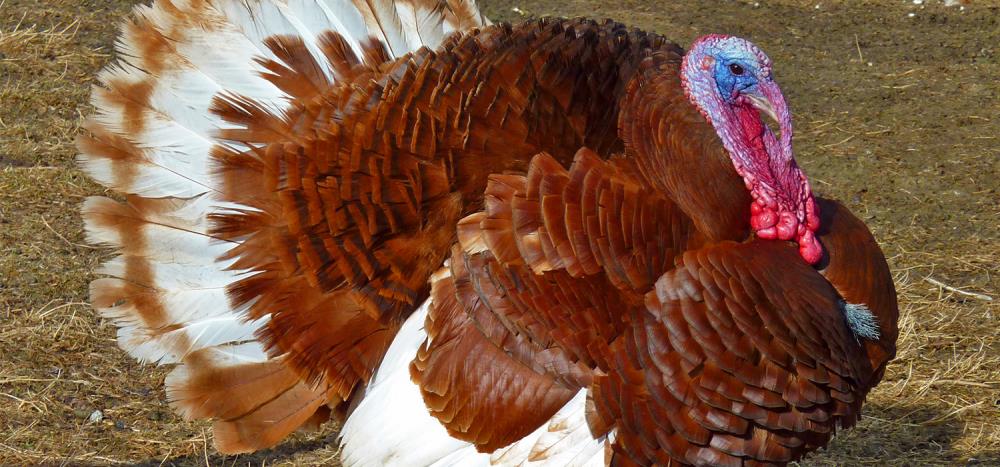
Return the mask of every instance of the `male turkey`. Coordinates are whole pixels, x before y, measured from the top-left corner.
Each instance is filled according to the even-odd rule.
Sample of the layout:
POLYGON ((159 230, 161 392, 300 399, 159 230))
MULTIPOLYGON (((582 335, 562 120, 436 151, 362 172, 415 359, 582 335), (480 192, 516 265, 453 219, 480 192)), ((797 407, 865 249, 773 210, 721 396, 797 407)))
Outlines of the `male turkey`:
POLYGON ((471 0, 161 0, 137 8, 118 45, 119 60, 102 73, 88 135, 79 140, 81 166, 96 180, 125 195, 125 202, 93 197, 82 207, 89 238, 121 250, 92 284, 92 304, 119 326, 119 345, 139 360, 174 366, 165 383, 169 402, 187 419, 212 418, 217 449, 231 454, 274 446, 292 431, 339 417, 345 465, 634 464, 783 464, 827 444, 837 428, 855 424, 863 401, 896 351, 897 311, 894 287, 883 255, 865 225, 836 202, 814 197, 792 154, 790 116, 766 55, 745 39, 712 35, 697 40, 688 53, 661 37, 612 22, 548 19, 490 26, 471 0), (761 112, 777 120, 780 138, 762 122, 761 112))

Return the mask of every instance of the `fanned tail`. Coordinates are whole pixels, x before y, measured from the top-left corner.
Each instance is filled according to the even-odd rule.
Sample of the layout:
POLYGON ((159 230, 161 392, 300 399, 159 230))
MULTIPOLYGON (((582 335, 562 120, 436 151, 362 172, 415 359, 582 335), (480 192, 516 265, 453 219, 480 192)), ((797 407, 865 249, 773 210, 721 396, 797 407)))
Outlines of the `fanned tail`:
MULTIPOLYGON (((259 0, 156 0, 152 5, 136 7, 115 47, 119 58, 102 72, 92 98, 96 111, 85 126, 88 134, 79 138, 79 164, 93 179, 126 196, 124 203, 102 197, 88 198, 82 209, 89 241, 114 247, 121 254, 103 265, 91 287, 91 303, 118 326, 118 345, 140 361, 175 366, 167 381, 168 400, 186 418, 214 418, 217 448, 224 452, 245 452, 272 446, 298 427, 319 425, 330 415, 327 404, 339 401, 328 383, 304 382, 281 355, 268 352, 258 336, 271 316, 247 317, 248 304, 236 305, 226 291, 247 274, 230 253, 242 240, 223 240, 212 234, 211 215, 237 211, 255 212, 254 208, 226 201, 213 156, 221 132, 241 129, 210 109, 217 96, 243 96, 269 115, 283 115, 298 98, 345 79, 354 63, 339 63, 329 57, 363 57, 369 66, 425 47, 436 48, 451 31, 461 31, 486 23, 472 0, 259 0), (386 54, 372 56, 373 39, 386 54), (297 76, 284 84, 277 76, 297 76)), ((237 152, 252 149, 227 139, 226 148, 237 152)))

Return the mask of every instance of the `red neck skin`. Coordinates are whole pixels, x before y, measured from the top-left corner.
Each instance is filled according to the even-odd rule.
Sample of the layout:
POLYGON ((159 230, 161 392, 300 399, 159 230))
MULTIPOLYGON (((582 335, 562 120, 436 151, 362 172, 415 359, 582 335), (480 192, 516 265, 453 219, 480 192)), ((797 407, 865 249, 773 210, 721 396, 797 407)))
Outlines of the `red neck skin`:
POLYGON ((753 200, 751 207, 751 226, 759 238, 796 241, 799 245, 801 257, 811 264, 818 262, 823 254, 822 248, 816 239, 814 232, 819 226, 818 212, 808 181, 791 154, 790 147, 790 133, 788 146, 778 141, 774 134, 763 122, 758 110, 744 99, 729 107, 731 111, 730 125, 716 125, 717 130, 729 151, 736 171, 744 180, 753 200))

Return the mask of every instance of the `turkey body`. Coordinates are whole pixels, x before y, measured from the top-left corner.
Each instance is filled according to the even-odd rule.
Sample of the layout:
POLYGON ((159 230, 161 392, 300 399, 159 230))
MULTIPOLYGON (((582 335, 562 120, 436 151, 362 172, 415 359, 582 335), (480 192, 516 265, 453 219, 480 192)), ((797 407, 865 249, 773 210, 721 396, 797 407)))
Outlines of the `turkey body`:
POLYGON ((881 251, 863 223, 834 201, 818 200, 824 259, 814 267, 801 259, 792 243, 754 238, 750 223, 750 195, 711 125, 689 101, 679 83, 683 49, 661 37, 611 22, 548 19, 490 26, 470 2, 173 2, 159 0, 126 25, 123 46, 133 59, 106 71, 94 99, 98 111, 80 142, 82 166, 97 180, 127 195, 123 204, 103 197, 88 200, 83 211, 91 240, 121 249, 92 286, 92 303, 120 326, 119 344, 137 358, 175 366, 166 383, 170 403, 186 417, 214 419, 217 447, 228 453, 272 447, 292 431, 341 417, 344 463, 350 465, 490 465, 494 464, 603 465, 788 463, 827 443, 838 427, 850 427, 895 350, 897 309, 891 277, 881 251), (200 47, 213 41, 229 44, 214 52, 200 47))

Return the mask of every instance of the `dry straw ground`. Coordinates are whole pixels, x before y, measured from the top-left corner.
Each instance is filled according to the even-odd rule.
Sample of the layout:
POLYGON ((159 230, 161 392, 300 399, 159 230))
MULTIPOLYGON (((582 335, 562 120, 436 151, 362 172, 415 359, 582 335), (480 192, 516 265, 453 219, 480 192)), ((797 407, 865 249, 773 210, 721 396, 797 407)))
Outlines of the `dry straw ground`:
MULTIPOLYGON (((835 3, 793 0, 748 2, 538 1, 480 0, 491 18, 516 21, 521 14, 608 17, 663 33, 683 44, 706 32, 736 33, 753 39, 770 53, 797 119, 797 153, 819 192, 842 199, 865 218, 883 245, 898 283, 902 316, 898 359, 889 367, 884 382, 871 394, 862 422, 804 465, 891 464, 895 465, 1000 464, 1000 232, 1000 80, 1000 8, 977 0, 961 9, 930 0, 919 6, 901 1, 835 3)), ((335 426, 313 436, 298 436, 278 449, 251 456, 225 457, 213 453, 206 423, 181 422, 164 404, 161 370, 134 363, 115 347, 113 329, 85 304, 89 272, 108 253, 83 245, 78 205, 85 196, 103 192, 73 167, 73 137, 78 131, 96 71, 110 59, 116 24, 135 2, 127 0, 0 0, 0 464, 232 464, 331 463, 335 457, 335 426)))

